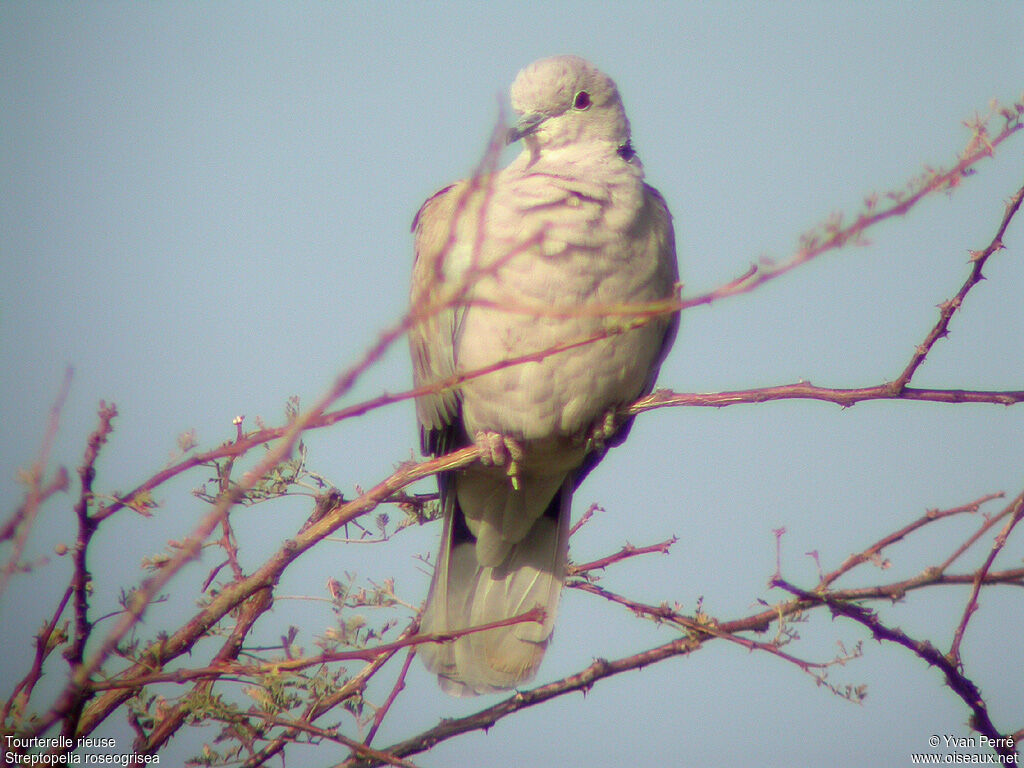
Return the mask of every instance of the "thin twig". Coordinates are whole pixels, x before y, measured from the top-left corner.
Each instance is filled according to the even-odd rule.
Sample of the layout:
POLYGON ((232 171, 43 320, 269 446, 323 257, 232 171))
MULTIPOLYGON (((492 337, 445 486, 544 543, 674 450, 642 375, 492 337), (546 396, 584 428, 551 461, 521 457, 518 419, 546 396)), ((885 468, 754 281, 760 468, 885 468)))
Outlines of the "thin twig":
POLYGON ((619 551, 611 555, 586 563, 570 566, 567 573, 574 576, 584 574, 594 570, 603 569, 611 565, 636 556, 653 553, 669 554, 672 546, 679 540, 674 536, 669 539, 652 545, 638 547, 628 544, 624 545, 619 551))
POLYGON ((869 400, 900 400, 951 404, 972 403, 996 404, 1009 406, 1024 402, 1024 390, 1004 390, 920 389, 908 387, 896 394, 888 383, 872 386, 848 389, 819 387, 807 382, 797 382, 762 388, 712 393, 680 393, 663 389, 657 390, 624 410, 625 415, 632 416, 662 407, 723 407, 780 400, 803 399, 823 401, 846 407, 869 400))
POLYGON ((932 194, 957 187, 979 161, 992 155, 995 148, 1024 127, 1019 110, 1003 113, 1004 125, 996 136, 988 137, 986 127, 981 124, 974 126, 974 134, 955 165, 947 170, 929 169, 918 179, 912 182, 906 191, 888 193, 887 198, 893 202, 889 206, 878 209, 876 197, 868 201, 867 210, 859 215, 853 223, 845 227, 840 226, 841 216, 830 217, 821 227, 819 233, 804 235, 801 247, 788 260, 765 269, 755 268, 748 270, 749 279, 738 279, 727 285, 683 302, 680 308, 707 305, 723 298, 749 292, 814 259, 829 251, 840 248, 851 242, 858 242, 869 228, 891 218, 904 215, 924 198, 932 194), (979 131, 986 134, 986 142, 977 142, 979 131))
MULTIPOLYGON (((377 657, 339 688, 319 699, 312 701, 306 708, 302 716, 305 721, 312 722, 326 714, 340 704, 363 691, 367 681, 377 673, 400 649, 396 649, 377 657)), ((289 741, 295 738, 295 731, 286 730, 285 732, 277 736, 263 748, 254 754, 243 764, 242 768, 256 768, 265 764, 267 760, 281 752, 289 741)), ((400 640, 416 634, 419 629, 419 620, 415 618, 403 632, 400 640)))
POLYGON ((916 349, 910 361, 902 373, 891 385, 894 392, 903 391, 938 340, 947 336, 950 322, 953 316, 959 309, 970 290, 983 279, 982 271, 990 256, 1004 247, 1002 240, 1008 226, 1018 211, 1024 198, 1024 186, 1010 198, 996 232, 988 246, 981 251, 973 252, 971 258, 972 266, 971 271, 963 285, 954 297, 940 305, 939 319, 926 338, 916 349))
POLYGON ((1000 733, 991 720, 984 700, 975 684, 960 672, 958 665, 949 659, 928 642, 915 640, 898 628, 889 627, 881 622, 875 613, 857 604, 838 599, 829 593, 807 592, 782 579, 775 579, 774 585, 782 588, 803 600, 827 605, 834 614, 848 617, 868 628, 876 639, 889 641, 905 647, 932 666, 937 666, 945 675, 948 685, 972 711, 972 726, 994 742, 994 748, 997 753, 1009 758, 1016 755, 1016 750, 1007 744, 1007 737, 1000 733))
POLYGON ((51 639, 59 621, 72 595, 72 588, 69 586, 64 593, 48 623, 36 637, 36 649, 31 668, 26 675, 15 687, 0 713, 0 724, 5 724, 13 708, 20 717, 30 699, 35 686, 41 676, 45 659, 54 648, 51 644, 51 639))
POLYGON ((0 529, 0 542, 14 539, 14 545, 11 554, 0 573, 0 595, 4 594, 10 578, 18 569, 31 530, 42 504, 55 493, 66 490, 68 486, 68 473, 63 467, 59 468, 51 480, 44 484, 43 480, 59 427, 61 414, 69 392, 73 374, 71 366, 65 369, 65 375, 57 396, 49 412, 46 428, 40 449, 35 460, 26 474, 27 489, 24 501, 0 529))
MULTIPOLYGON (((852 555, 835 570, 822 577, 817 589, 821 590, 830 586, 841 576, 862 563, 875 561, 887 547, 902 540, 918 529, 947 517, 968 513, 974 514, 987 502, 1005 496, 1002 492, 987 494, 969 503, 945 510, 929 510, 921 517, 900 529, 882 538, 860 553, 852 555)), ((940 574, 951 562, 950 560, 939 570, 940 574)))
POLYGON ((1000 512, 985 520, 979 527, 977 531, 960 544, 950 556, 942 563, 937 567, 941 571, 945 571, 951 564, 957 560, 977 542, 989 529, 993 527, 1001 520, 1011 514, 1015 503, 1011 501, 1009 505, 1000 512))
POLYGON ((396 681, 383 705, 376 710, 373 722, 365 739, 363 744, 369 746, 377 732, 384 718, 400 692, 405 689, 405 680, 413 659, 416 653, 415 646, 407 652, 405 660, 396 681))
POLYGON ((948 656, 957 665, 961 665, 960 647, 968 624, 972 616, 978 607, 978 598, 983 583, 990 570, 995 559, 1005 545, 1009 535, 1013 529, 1021 520, 1024 515, 1024 492, 1013 500, 1010 506, 1011 512, 1010 517, 1003 529, 996 537, 983 565, 977 571, 970 596, 966 605, 960 622, 955 633, 948 656))
POLYGON ((466 635, 526 622, 543 622, 544 610, 538 607, 508 618, 472 626, 467 628, 434 633, 418 634, 381 645, 347 651, 328 651, 312 657, 279 660, 258 665, 222 662, 199 668, 185 669, 127 677, 121 676, 108 681, 93 681, 88 687, 94 691, 124 689, 134 689, 157 683, 181 683, 193 680, 214 679, 227 674, 241 677, 293 672, 328 663, 358 660, 371 661, 378 657, 404 648, 417 646, 426 643, 445 643, 466 635))

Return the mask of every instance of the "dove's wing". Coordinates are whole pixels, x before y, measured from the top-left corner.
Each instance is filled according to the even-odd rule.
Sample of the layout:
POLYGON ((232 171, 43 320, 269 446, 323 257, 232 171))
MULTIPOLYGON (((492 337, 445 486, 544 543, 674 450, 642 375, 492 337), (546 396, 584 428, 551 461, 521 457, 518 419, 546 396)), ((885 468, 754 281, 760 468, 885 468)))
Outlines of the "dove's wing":
MULTIPOLYGON (((437 385, 453 377, 455 369, 454 348, 456 332, 463 309, 438 305, 444 298, 437 289, 454 238, 460 201, 463 197, 464 183, 450 185, 434 194, 422 205, 413 222, 415 258, 411 291, 411 307, 415 317, 409 332, 409 339, 415 387, 437 385)), ((423 394, 416 398, 416 409, 420 424, 422 451, 438 456, 454 447, 454 425, 458 418, 460 406, 456 387, 423 394)))

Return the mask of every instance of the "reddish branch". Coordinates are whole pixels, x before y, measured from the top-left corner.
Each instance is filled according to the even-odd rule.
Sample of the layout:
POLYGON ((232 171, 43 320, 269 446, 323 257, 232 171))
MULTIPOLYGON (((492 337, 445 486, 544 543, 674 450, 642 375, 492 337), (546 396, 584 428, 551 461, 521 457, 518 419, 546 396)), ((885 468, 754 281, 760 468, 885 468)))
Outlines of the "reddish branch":
MULTIPOLYGON (((648 666, 672 657, 691 653, 713 638, 725 638, 745 646, 766 650, 778 655, 776 647, 740 637, 736 633, 747 631, 763 631, 780 618, 799 613, 824 602, 814 592, 805 597, 777 606, 743 619, 730 622, 711 624, 684 617, 687 625, 694 633, 640 653, 612 661, 598 660, 579 673, 549 684, 515 694, 493 706, 462 718, 442 720, 438 725, 414 737, 388 747, 387 753, 403 757, 425 751, 442 741, 475 730, 487 730, 501 719, 521 710, 569 693, 588 690, 601 679, 648 666)), ((676 616, 670 609, 644 605, 641 611, 663 620, 676 616)), ((354 758, 344 764, 345 768, 373 764, 354 758)), ((587 591, 594 591, 594 585, 578 582, 572 585, 587 591)), ((625 600, 624 605, 635 611, 640 604, 625 600)), ((813 666, 811 663, 792 657, 794 664, 813 666)))
POLYGON ((955 663, 959 665, 961 661, 960 648, 965 631, 970 620, 978 606, 978 598, 982 585, 992 566, 996 557, 1005 545, 1009 535, 1024 515, 1024 492, 1013 501, 1008 509, 1009 519, 1003 529, 996 537, 985 561, 976 574, 971 593, 959 624, 955 633, 951 648, 948 656, 955 663))
MULTIPOLYGON (((319 727, 305 720, 296 720, 277 716, 261 715, 258 719, 260 725, 281 727, 296 736, 303 733, 321 740, 331 741, 349 748, 355 753, 366 759, 372 760, 379 764, 393 765, 402 768, 418 768, 415 764, 383 751, 377 750, 344 735, 337 730, 319 727)), ((223 721, 249 728, 253 725, 248 716, 237 715, 231 718, 221 717, 223 721)))
MULTIPOLYGON (((955 296, 942 304, 938 321, 921 344, 917 347, 905 368, 894 381, 873 386, 850 389, 819 388, 808 381, 758 389, 708 394, 684 394, 661 389, 637 402, 627 411, 628 415, 635 415, 651 409, 669 406, 706 406, 721 407, 742 403, 753 403, 787 399, 816 399, 848 407, 862 401, 894 399, 949 403, 986 403, 1008 405, 1024 402, 1024 390, 988 391, 953 389, 926 389, 910 388, 908 384, 938 340, 947 336, 950 322, 972 288, 983 279, 982 271, 990 256, 1004 247, 1003 240, 1007 227, 1019 210, 1024 196, 1024 187, 1020 187, 1010 199, 994 236, 986 248, 973 254, 971 272, 955 296)), ((942 178, 951 177, 948 172, 942 178)))
POLYGON ((68 486, 68 473, 62 466, 48 482, 44 482, 47 465, 59 427, 61 413, 70 389, 72 369, 67 367, 57 398, 50 409, 42 443, 36 459, 24 478, 28 486, 24 501, 10 518, 0 528, 0 542, 14 539, 14 544, 12 552, 0 573, 0 595, 4 592, 10 578, 19 568, 21 559, 28 537, 41 505, 55 493, 65 491, 68 486))
POLYGON ((571 565, 568 570, 569 575, 582 575, 594 570, 603 569, 611 565, 636 556, 653 553, 669 554, 672 545, 679 540, 674 536, 669 539, 656 544, 640 547, 636 547, 627 543, 619 552, 587 563, 576 565, 571 565))
MULTIPOLYGON (((238 658, 246 638, 258 618, 271 607, 273 601, 271 589, 263 589, 247 600, 241 608, 237 621, 228 638, 213 659, 212 667, 223 667, 229 665, 238 658)), ((176 704, 171 706, 156 719, 152 728, 148 734, 140 733, 134 744, 135 753, 150 754, 157 752, 186 721, 190 714, 188 703, 192 696, 185 696, 176 704)), ((196 695, 211 694, 216 679, 201 679, 193 688, 191 694, 196 695)), ((92 690, 100 690, 93 684, 92 690)))
POLYGON ((65 591, 57 607, 48 623, 35 638, 35 644, 36 648, 31 668, 26 675, 15 687, 0 713, 0 724, 6 723, 9 716, 13 710, 19 720, 30 698, 35 686, 42 675, 42 671, 45 660, 55 647, 59 647, 59 643, 51 643, 60 618, 64 611, 72 594, 72 589, 70 585, 65 591))
MULTIPOLYGON (((934 584, 966 584, 980 578, 984 584, 1014 584, 1024 587, 1024 569, 956 575, 947 575, 926 568, 922 577, 892 584, 846 590, 807 592, 794 587, 777 575, 772 583, 786 588, 797 598, 738 620, 719 623, 702 613, 695 617, 685 616, 667 605, 653 606, 628 599, 586 581, 574 580, 569 585, 624 606, 634 613, 659 622, 674 623, 688 634, 652 649, 612 661, 598 660, 581 672, 552 683, 516 693, 495 705, 462 718, 442 720, 438 725, 416 736, 388 747, 386 753, 403 757, 428 750, 441 741, 475 730, 487 730, 499 720, 521 710, 575 691, 586 691, 601 679, 644 667, 675 656, 689 654, 713 639, 722 639, 748 649, 771 653, 797 666, 837 692, 821 675, 821 670, 841 661, 810 662, 783 651, 777 642, 759 642, 739 634, 752 631, 761 632, 790 616, 824 605, 834 608, 837 612, 869 627, 879 638, 898 643, 943 670, 954 690, 971 707, 978 730, 993 739, 1003 738, 992 724, 976 687, 955 665, 926 642, 914 641, 899 630, 886 627, 871 612, 851 601, 875 598, 894 599, 911 590, 934 584)), ((973 509, 997 495, 990 495, 967 505, 939 512, 933 511, 903 529, 883 539, 847 561, 836 572, 847 572, 920 527, 973 509)), ((344 763, 345 768, 377 764, 354 756, 344 763)), ((1004 746, 999 754, 1009 754, 1004 746)))
POLYGON ((807 592, 780 578, 775 578, 773 584, 810 603, 827 605, 833 614, 847 617, 867 627, 876 639, 895 643, 908 649, 930 665, 938 667, 945 675, 948 685, 965 703, 972 711, 972 727, 993 741, 995 750, 998 754, 1011 758, 1017 754, 1008 737, 1000 733, 991 720, 984 700, 976 685, 959 671, 958 664, 939 652, 931 643, 913 639, 901 630, 883 624, 875 613, 858 604, 839 599, 830 593, 807 592))
MULTIPOLYGON (((274 555, 252 574, 244 579, 227 585, 192 619, 169 636, 153 643, 139 654, 139 661, 123 673, 125 677, 146 674, 187 652, 216 624, 244 601, 261 589, 274 587, 284 570, 302 554, 346 523, 368 512, 409 484, 442 471, 466 466, 478 457, 478 448, 471 446, 454 453, 417 464, 410 462, 373 488, 351 501, 338 504, 285 542, 274 555)), ((78 735, 86 735, 132 695, 132 691, 112 690, 99 695, 83 714, 78 726, 78 735)), ((165 577, 162 581, 147 580, 136 594, 134 605, 94 658, 92 667, 98 667, 115 643, 138 619, 147 602, 139 602, 139 593, 152 594, 171 577, 162 570, 165 577)), ((85 677, 70 680, 54 707, 32 729, 33 735, 43 733, 66 713, 67 704, 84 683, 85 677)), ((218 505, 208 513, 189 539, 200 543, 216 528, 224 509, 218 505)))
POLYGON ((1011 197, 1007 205, 1002 219, 994 236, 987 247, 980 251, 972 253, 972 270, 956 295, 941 305, 939 319, 922 344, 918 346, 911 360, 898 378, 891 385, 894 392, 903 391, 938 340, 947 336, 950 320, 961 306, 969 291, 983 279, 982 271, 989 258, 997 251, 1004 249, 1003 238, 1008 226, 1018 211, 1024 198, 1024 186, 1011 197))
MULTIPOLYGON (((895 532, 884 537, 860 553, 852 555, 836 569, 823 577, 818 586, 819 590, 827 588, 841 576, 862 563, 875 561, 886 548, 899 541, 920 528, 941 519, 966 513, 976 514, 984 504, 1004 496, 1002 491, 985 495, 967 504, 944 510, 929 510, 921 517, 895 532)), ((952 563, 955 558, 951 558, 938 568, 939 573, 944 572, 952 563)), ((968 544, 973 543, 974 537, 968 540, 968 544)))
MULTIPOLYGON (((363 369, 381 356, 384 350, 408 326, 409 318, 383 336, 361 362, 339 377, 331 391, 309 412, 299 417, 285 429, 263 430, 254 437, 237 439, 231 446, 194 457, 158 475, 131 493, 129 499, 149 490, 188 466, 206 463, 219 456, 241 454, 258 444, 279 436, 282 440, 257 468, 225 495, 167 566, 145 582, 136 594, 137 611, 130 609, 107 638, 102 648, 72 681, 54 712, 66 713, 89 673, 99 666, 116 644, 139 619, 143 609, 167 581, 199 551, 199 547, 216 525, 223 524, 228 509, 267 472, 288 454, 302 431, 366 412, 367 403, 327 415, 327 406, 350 389, 363 369)), ((987 252, 976 260, 973 271, 954 302, 945 304, 939 323, 916 353, 895 388, 890 384, 850 390, 826 389, 802 383, 742 392, 690 395, 658 391, 640 401, 628 411, 629 415, 668 405, 699 405, 720 407, 743 402, 762 402, 776 399, 809 398, 849 405, 868 399, 904 399, 943 402, 984 402, 1008 404, 1024 401, 1024 391, 986 392, 955 390, 923 390, 906 387, 906 383, 936 340, 944 333, 950 317, 980 277, 980 267, 1001 241, 1002 233, 1019 208, 1024 188, 1016 193, 987 252)), ((904 211, 926 193, 947 186, 957 173, 963 173, 964 159, 953 170, 935 177, 946 181, 923 186, 915 195, 833 234, 830 239, 784 265, 750 280, 736 280, 715 296, 744 292, 830 248, 838 247, 870 225, 904 211)), ((483 375, 503 366, 519 364, 594 341, 589 337, 509 361, 441 383, 440 387, 453 386, 469 377, 483 375)), ((470 448, 442 458, 450 460, 445 468, 458 468, 476 459, 475 449, 470 448)), ((395 396, 386 396, 373 401, 376 405, 421 394, 418 389, 395 396)), ((121 501, 94 516, 94 524, 115 512, 121 501)), ((379 500, 366 504, 359 514, 375 507, 379 500)), ((993 146, 1013 132, 1005 129, 993 146)), ((968 158, 972 164, 982 157, 976 152, 968 158)))
MULTIPOLYGON (((340 687, 307 705, 301 719, 303 723, 312 723, 355 695, 363 692, 367 681, 377 673, 400 649, 396 648, 377 657, 340 687)), ((277 735, 266 745, 243 763, 242 768, 256 768, 263 765, 272 757, 280 753, 296 736, 299 730, 290 728, 277 735)), ((418 620, 413 620, 402 634, 400 640, 415 635, 419 628, 418 620)), ((385 764, 389 760, 382 760, 385 764)))
MULTIPOLYGON (((688 637, 680 637, 670 642, 627 658, 610 661, 599 659, 580 672, 552 683, 516 693, 493 706, 462 718, 442 720, 439 724, 415 737, 388 747, 385 751, 393 755, 404 757, 426 751, 438 743, 458 735, 475 730, 487 730, 500 720, 516 712, 572 692, 589 690, 593 685, 602 679, 653 664, 671 657, 688 653, 699 646, 700 642, 688 637)), ((351 758, 343 764, 343 768, 377 764, 356 758, 351 758)))
MULTIPOLYGON (((238 560, 238 551, 229 516, 225 514, 221 520, 222 535, 218 543, 227 555, 226 563, 230 564, 235 580, 244 579, 244 572, 238 560)), ((219 474, 218 482, 220 495, 230 493, 231 473, 233 466, 233 459, 226 462, 219 474)), ((236 420, 236 439, 242 439, 242 420, 240 416, 236 420)), ((207 587, 213 578, 212 573, 207 581, 207 587)))
POLYGON ((905 388, 894 393, 891 384, 885 383, 874 386, 850 389, 821 388, 805 381, 777 386, 728 392, 708 393, 679 393, 668 390, 658 390, 638 401, 625 411, 627 415, 634 415, 650 410, 670 406, 722 407, 791 399, 807 399, 824 401, 847 407, 869 400, 900 400, 921 401, 952 404, 963 403, 980 403, 1010 405, 1024 402, 1024 390, 984 391, 954 389, 950 390, 905 388))
POLYGON ((73 592, 75 629, 71 645, 66 657, 71 667, 73 679, 81 677, 80 681, 67 686, 61 714, 65 717, 63 730, 64 736, 73 737, 85 700, 91 695, 84 684, 86 676, 82 673, 85 648, 93 628, 88 613, 91 575, 88 569, 87 557, 89 544, 98 526, 88 512, 92 499, 92 484, 96 475, 95 464, 99 453, 112 431, 112 421, 117 415, 116 404, 107 405, 101 400, 99 411, 99 425, 89 436, 83 462, 79 469, 81 488, 75 510, 78 526, 78 532, 73 552, 74 570, 71 585, 73 592))
MULTIPOLYGON (((395 394, 386 394, 328 413, 327 407, 348 392, 361 375, 420 317, 435 313, 462 299, 458 294, 435 306, 419 308, 382 334, 361 359, 339 376, 330 390, 315 407, 288 426, 264 429, 245 435, 215 449, 192 456, 160 472, 132 491, 125 499, 146 493, 181 473, 221 458, 240 456, 259 445, 288 437, 283 455, 287 455, 300 431, 326 427, 391 404, 454 387, 463 381, 507 367, 533 361, 607 337, 615 330, 501 362, 480 371, 466 372, 454 378, 395 394)), ((976 261, 971 276, 948 310, 944 308, 945 325, 932 332, 897 381, 901 383, 893 393, 894 383, 858 389, 830 389, 815 387, 803 382, 757 390, 710 394, 655 393, 629 409, 627 416, 667 405, 720 406, 793 398, 820 399, 847 406, 866 399, 904 399, 951 403, 972 402, 1010 405, 1024 400, 1024 391, 999 391, 906 389, 906 384, 936 340, 943 335, 949 318, 975 283, 987 258, 1000 247, 1007 226, 1019 208, 1023 191, 1016 192, 992 243, 976 261)), ((825 227, 830 234, 823 239, 804 238, 815 243, 813 248, 801 248, 791 259, 767 271, 752 265, 742 276, 712 291, 683 301, 633 307, 606 307, 606 312, 648 316, 711 303, 719 299, 747 292, 824 253, 856 240, 869 228, 893 216, 902 215, 928 194, 955 186, 975 164, 1022 127, 1019 105, 1015 114, 1007 110, 1005 127, 993 138, 979 143, 977 136, 985 135, 984 126, 975 126, 975 135, 957 164, 948 171, 932 171, 910 195, 889 194, 896 200, 890 207, 863 215, 846 228, 825 227)), ((126 505, 119 500, 94 515, 99 523, 126 505)))
POLYGON ((418 634, 400 639, 392 643, 347 651, 328 651, 313 657, 280 660, 257 665, 221 662, 200 668, 184 669, 134 676, 120 676, 109 681, 91 683, 90 688, 95 691, 121 689, 136 689, 156 683, 181 683, 199 679, 212 679, 227 675, 236 676, 257 676, 298 671, 323 664, 356 660, 369 661, 401 649, 430 642, 448 642, 465 635, 526 622, 543 622, 544 610, 538 607, 512 617, 467 628, 440 633, 418 634))
POLYGON ((765 270, 753 265, 745 276, 715 290, 682 302, 681 309, 708 304, 722 298, 748 292, 818 257, 826 252, 859 242, 868 229, 888 219, 904 215, 922 199, 931 194, 957 187, 979 161, 992 155, 995 148, 1024 127, 1021 121, 1024 105, 1019 103, 1012 108, 1000 111, 1005 122, 998 134, 989 137, 986 121, 974 121, 967 126, 972 129, 972 137, 955 165, 948 169, 928 169, 903 192, 891 192, 886 197, 893 202, 888 206, 877 210, 877 195, 865 200, 866 208, 851 225, 843 227, 841 214, 834 214, 822 225, 819 233, 811 233, 802 237, 802 246, 786 261, 765 270))
POLYGON ((412 662, 415 656, 415 647, 407 652, 405 660, 394 685, 385 702, 379 707, 375 713, 373 722, 363 743, 368 746, 372 741, 390 708, 396 699, 398 695, 405 687, 405 680, 412 662))
MULTIPOLYGON (((815 679, 818 684, 827 686, 837 695, 847 695, 827 681, 826 670, 834 665, 844 663, 860 654, 838 658, 823 662, 814 662, 800 658, 782 650, 780 641, 761 642, 739 634, 739 622, 731 622, 721 626, 714 620, 699 612, 696 618, 687 616, 664 604, 657 606, 642 603, 629 599, 591 583, 576 581, 569 586, 594 595, 627 608, 636 616, 650 619, 658 623, 673 624, 691 633, 693 637, 701 642, 714 638, 725 640, 751 651, 757 651, 769 653, 795 666, 815 679)), ((773 620, 781 623, 785 617, 803 610, 803 606, 793 604, 780 606, 774 610, 773 620)), ((760 624, 756 627, 759 631, 764 628, 760 624)))

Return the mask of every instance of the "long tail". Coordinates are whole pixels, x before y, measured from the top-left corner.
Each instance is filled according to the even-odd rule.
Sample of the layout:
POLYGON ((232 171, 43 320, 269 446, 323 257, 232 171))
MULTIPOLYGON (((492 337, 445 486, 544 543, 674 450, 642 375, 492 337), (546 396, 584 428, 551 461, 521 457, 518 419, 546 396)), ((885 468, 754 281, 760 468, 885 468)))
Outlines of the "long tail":
POLYGON ((570 507, 573 485, 571 477, 566 477, 531 526, 501 548, 501 560, 493 563, 494 546, 486 547, 471 530, 483 535, 479 517, 467 520, 460 507, 455 478, 442 482, 441 497, 445 513, 441 546, 421 625, 422 632, 445 632, 506 619, 540 605, 546 613, 544 623, 528 622, 466 635, 446 643, 422 645, 421 654, 428 669, 437 675, 442 689, 454 696, 469 696, 510 689, 534 677, 551 636, 566 571, 570 507))

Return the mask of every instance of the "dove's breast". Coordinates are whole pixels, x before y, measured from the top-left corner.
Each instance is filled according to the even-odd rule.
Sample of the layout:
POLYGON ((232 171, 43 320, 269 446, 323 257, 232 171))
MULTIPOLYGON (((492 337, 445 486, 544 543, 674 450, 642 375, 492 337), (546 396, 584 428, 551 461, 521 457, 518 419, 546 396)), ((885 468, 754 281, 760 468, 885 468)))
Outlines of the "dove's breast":
POLYGON ((500 187, 490 203, 485 228, 470 259, 483 275, 473 284, 472 304, 464 313, 455 339, 457 370, 468 372, 523 358, 528 360, 467 381, 462 385, 463 417, 468 433, 490 429, 528 442, 580 437, 609 409, 635 399, 648 384, 658 359, 669 318, 662 316, 636 328, 638 306, 671 297, 676 276, 671 226, 660 200, 650 200, 643 182, 629 174, 619 184, 600 184, 546 176, 500 187))

